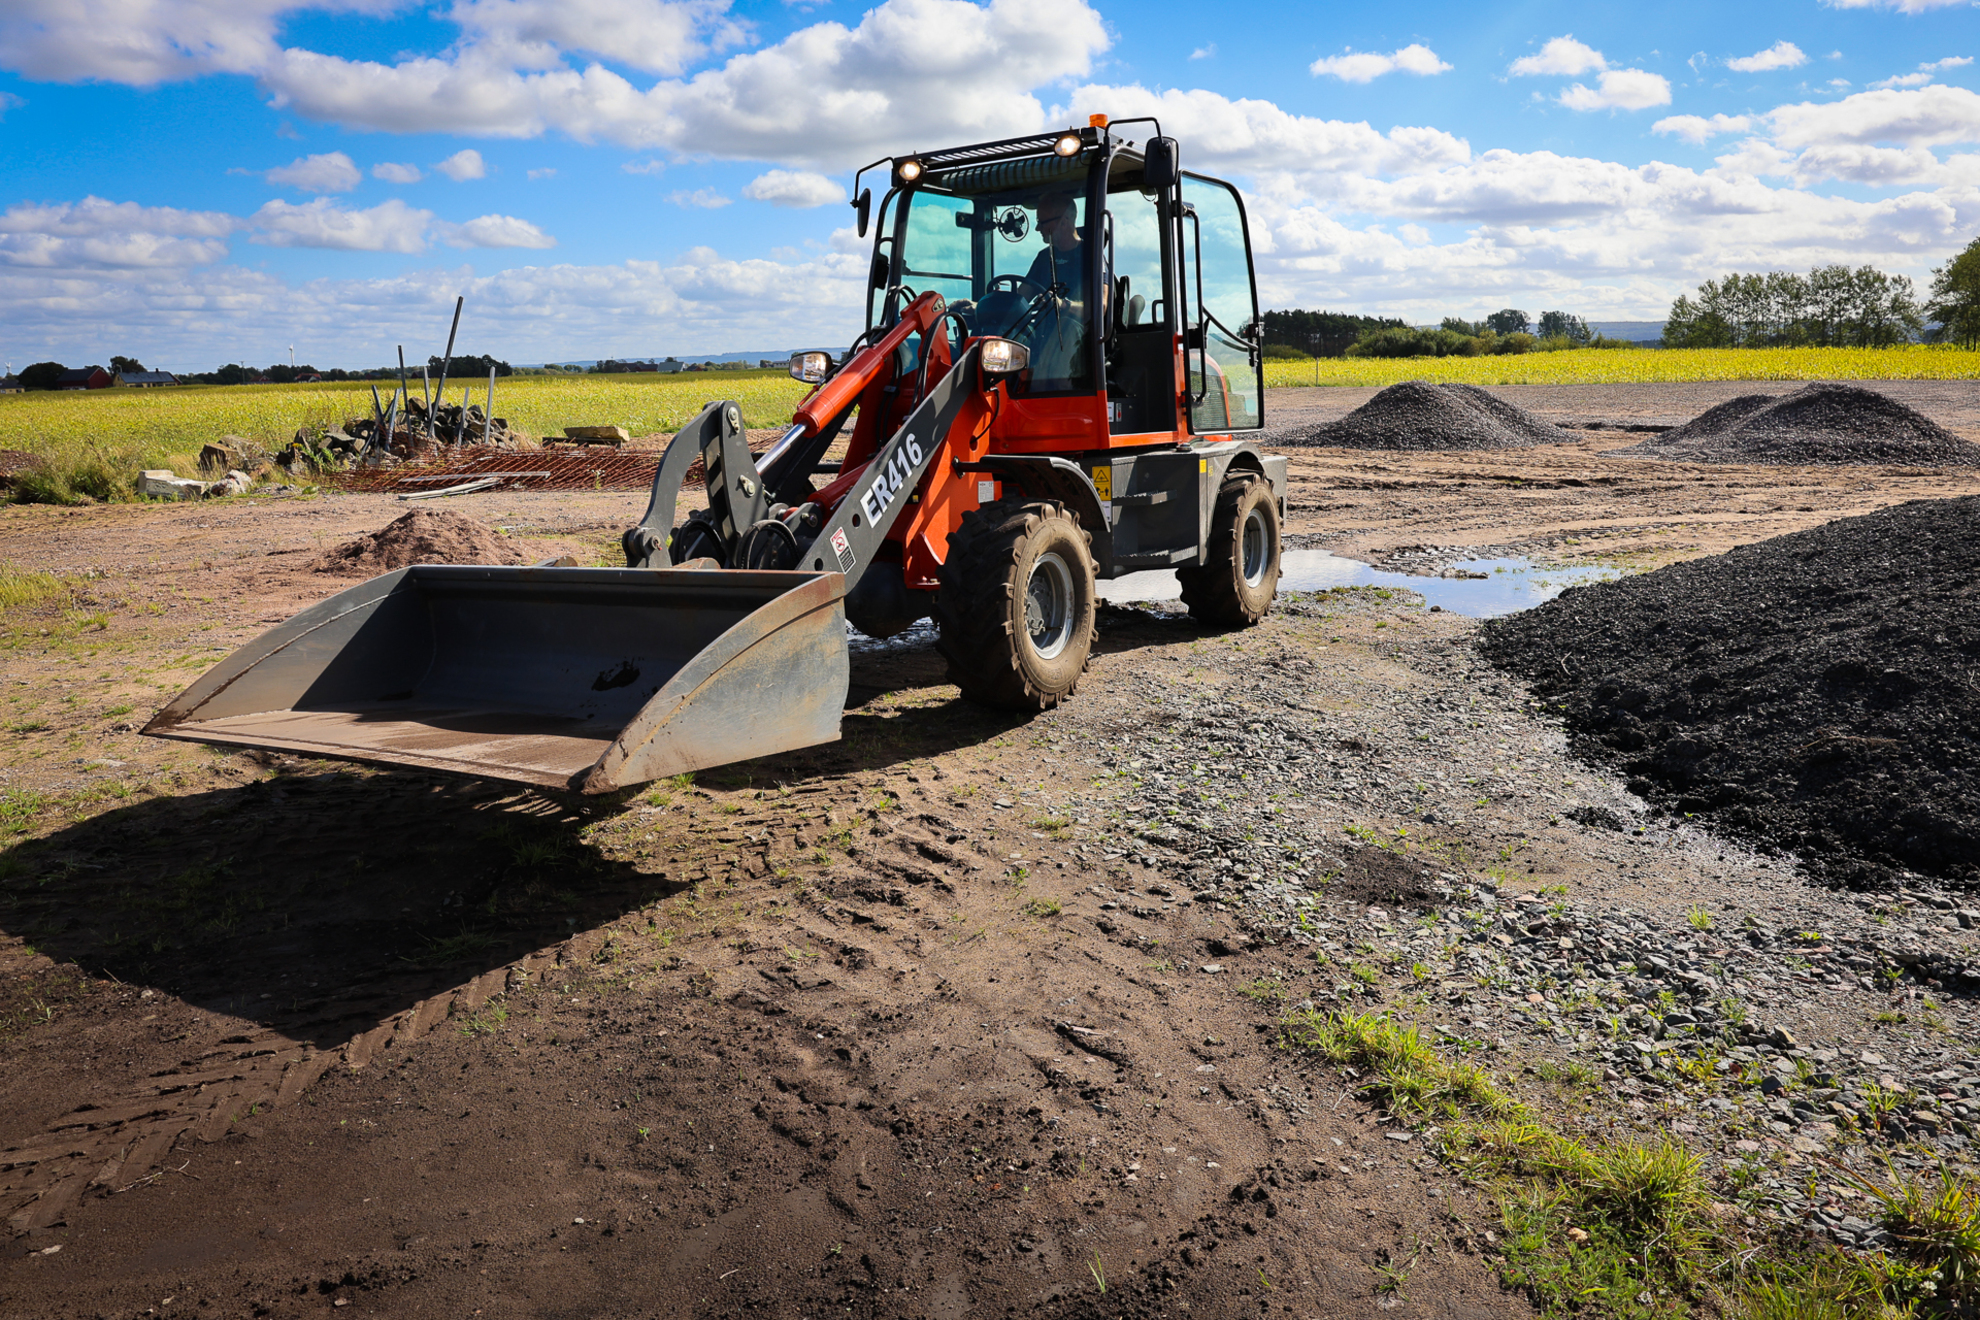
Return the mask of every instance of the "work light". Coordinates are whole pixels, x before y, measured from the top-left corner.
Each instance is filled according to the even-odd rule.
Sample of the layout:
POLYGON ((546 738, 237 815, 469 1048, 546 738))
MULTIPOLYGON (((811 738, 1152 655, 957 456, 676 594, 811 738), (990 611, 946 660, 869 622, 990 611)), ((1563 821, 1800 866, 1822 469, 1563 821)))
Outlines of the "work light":
POLYGON ((1061 157, 1071 157, 1076 155, 1081 151, 1083 144, 1079 135, 1075 133, 1067 133, 1059 138, 1054 145, 1054 152, 1061 157))

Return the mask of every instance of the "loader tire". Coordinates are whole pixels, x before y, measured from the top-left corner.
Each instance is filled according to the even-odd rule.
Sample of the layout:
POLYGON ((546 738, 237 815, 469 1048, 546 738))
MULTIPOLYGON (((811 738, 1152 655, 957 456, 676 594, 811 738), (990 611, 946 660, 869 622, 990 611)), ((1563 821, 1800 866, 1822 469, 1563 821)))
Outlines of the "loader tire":
POLYGON ((1277 506, 1270 484, 1255 473, 1236 473, 1223 480, 1211 518, 1206 561, 1202 566, 1177 570, 1182 599, 1192 616, 1203 623, 1231 627, 1251 626, 1263 619, 1271 608, 1281 570, 1281 541, 1277 506))
POLYGON ((1095 632, 1096 592, 1090 533, 1058 502, 1010 499, 994 502, 967 514, 950 540, 933 613, 940 630, 938 647, 949 663, 949 678, 969 701, 1024 712, 1046 710, 1073 695, 1089 661, 1095 632))

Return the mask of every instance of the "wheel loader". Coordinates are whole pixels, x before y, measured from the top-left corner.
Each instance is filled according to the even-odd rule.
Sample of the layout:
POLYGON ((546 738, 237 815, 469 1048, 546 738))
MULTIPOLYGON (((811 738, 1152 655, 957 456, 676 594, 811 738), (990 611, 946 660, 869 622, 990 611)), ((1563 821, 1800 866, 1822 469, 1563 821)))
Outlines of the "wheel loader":
POLYGON ((873 240, 864 328, 847 351, 794 354, 791 374, 814 386, 767 452, 752 454, 737 403, 713 401, 666 447, 643 518, 623 536, 627 568, 413 565, 321 601, 240 649, 164 708, 144 730, 153 736, 454 772, 593 794, 836 739, 849 683, 848 627, 880 639, 932 618, 951 678, 969 701, 1035 712, 1074 696, 1095 639, 1096 581, 1151 570, 1174 571, 1190 614, 1212 626, 1248 626, 1270 610, 1279 575, 1286 464, 1245 437, 1263 426, 1260 328, 1244 203, 1232 185, 1181 169, 1179 146, 1151 119, 1114 122, 1098 114, 1083 128, 879 160, 854 175, 857 233, 873 240), (707 504, 676 520, 677 496, 700 461, 707 504), (863 179, 884 169, 887 183, 876 212, 863 179), (1135 123, 1154 130, 1141 145, 1121 132, 1135 123))

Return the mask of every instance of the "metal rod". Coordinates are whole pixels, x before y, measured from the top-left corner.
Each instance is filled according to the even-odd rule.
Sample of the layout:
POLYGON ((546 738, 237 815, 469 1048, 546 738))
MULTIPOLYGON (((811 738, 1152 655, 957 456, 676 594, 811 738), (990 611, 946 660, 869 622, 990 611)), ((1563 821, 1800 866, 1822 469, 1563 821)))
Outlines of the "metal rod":
POLYGON ((404 358, 403 344, 397 347, 399 363, 399 387, 401 396, 405 396, 408 392, 407 385, 407 375, 404 358))
MULTIPOLYGON (((437 399, 444 403, 444 390, 465 295, 458 295, 457 302, 435 393, 437 399)), ((463 417, 463 428, 466 421, 463 417)))
POLYGON ((489 375, 488 389, 485 402, 484 443, 492 443, 493 401, 495 391, 496 371, 495 367, 491 365, 489 375))
POLYGON ((432 438, 434 433, 433 403, 429 371, 427 365, 422 365, 422 380, 423 402, 425 413, 424 423, 428 440, 432 438))
POLYGON ((384 423, 384 408, 374 381, 370 386, 374 407, 374 431, 372 445, 375 446, 378 442, 378 437, 384 423))

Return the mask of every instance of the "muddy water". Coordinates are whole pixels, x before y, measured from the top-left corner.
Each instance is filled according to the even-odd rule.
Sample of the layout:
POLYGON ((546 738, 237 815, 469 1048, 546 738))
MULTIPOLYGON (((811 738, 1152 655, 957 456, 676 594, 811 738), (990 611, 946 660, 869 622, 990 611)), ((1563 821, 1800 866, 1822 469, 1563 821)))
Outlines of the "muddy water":
MULTIPOLYGON (((1538 565, 1525 558, 1498 558, 1459 561, 1448 572, 1466 576, 1430 577, 1378 570, 1365 563, 1317 550, 1292 550, 1284 553, 1279 591, 1319 591, 1341 586, 1374 586, 1406 589, 1423 595, 1427 604, 1470 617, 1495 617, 1527 609, 1553 598, 1568 587, 1613 579, 1620 575, 1613 569, 1586 567, 1567 568, 1538 565)), ((1179 588, 1173 571, 1149 570, 1098 584, 1101 598, 1116 603, 1178 599, 1179 588)))

